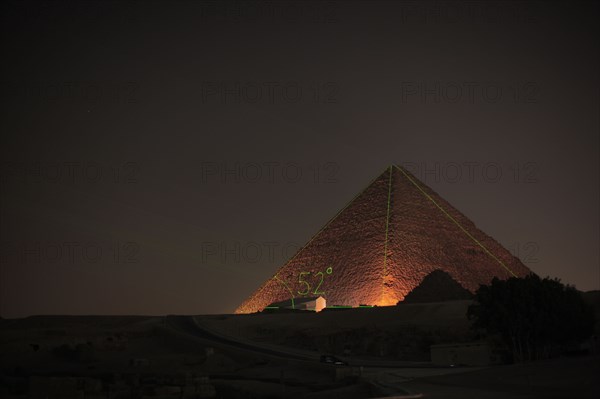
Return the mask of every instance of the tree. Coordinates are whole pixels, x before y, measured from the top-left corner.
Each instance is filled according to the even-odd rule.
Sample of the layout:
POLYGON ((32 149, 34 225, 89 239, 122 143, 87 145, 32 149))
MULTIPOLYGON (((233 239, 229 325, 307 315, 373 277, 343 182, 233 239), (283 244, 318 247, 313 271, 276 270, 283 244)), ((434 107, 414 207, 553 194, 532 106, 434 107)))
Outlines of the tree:
POLYGON ((493 279, 490 285, 481 285, 474 297, 477 303, 469 307, 468 316, 473 322, 473 328, 486 330, 490 334, 500 334, 506 344, 511 349, 516 362, 550 357, 554 352, 559 351, 569 345, 579 343, 586 339, 592 334, 595 321, 592 307, 585 303, 581 295, 574 287, 562 284, 559 279, 541 278, 533 273, 523 278, 512 277, 507 280, 493 279))

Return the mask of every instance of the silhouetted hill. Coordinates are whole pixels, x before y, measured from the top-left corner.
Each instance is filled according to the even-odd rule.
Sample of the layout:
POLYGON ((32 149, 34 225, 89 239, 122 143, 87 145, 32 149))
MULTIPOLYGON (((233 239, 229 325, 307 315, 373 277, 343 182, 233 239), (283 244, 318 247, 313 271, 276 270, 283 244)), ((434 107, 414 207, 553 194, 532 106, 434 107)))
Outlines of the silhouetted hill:
POLYGON ((452 278, 448 273, 440 269, 433 271, 425 277, 419 285, 409 292, 402 302, 407 303, 437 302, 451 300, 463 300, 472 299, 473 295, 452 278))

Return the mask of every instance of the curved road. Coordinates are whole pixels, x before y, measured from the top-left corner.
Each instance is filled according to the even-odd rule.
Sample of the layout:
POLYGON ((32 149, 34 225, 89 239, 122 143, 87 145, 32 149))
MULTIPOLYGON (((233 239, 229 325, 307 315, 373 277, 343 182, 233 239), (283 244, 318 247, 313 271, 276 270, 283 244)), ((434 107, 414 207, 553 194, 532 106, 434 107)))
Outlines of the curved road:
POLYGON ((184 316, 170 315, 166 317, 166 324, 179 331, 186 333, 195 337, 215 342, 225 345, 241 349, 268 355, 298 360, 311 361, 319 361, 318 356, 305 356, 295 353, 291 353, 281 350, 266 348, 245 343, 226 338, 203 329, 193 320, 193 316, 184 316))
MULTIPOLYGON (((202 328, 197 324, 192 316, 179 316, 173 315, 165 317, 166 324, 178 331, 185 333, 194 337, 218 343, 224 345, 261 354, 302 361, 318 362, 319 358, 318 354, 314 356, 303 355, 295 353, 290 353, 285 351, 257 346, 229 339, 202 328)), ((372 383, 391 398, 393 397, 409 399, 416 398, 421 398, 422 394, 413 395, 409 394, 401 385, 406 380, 398 381, 387 381, 377 378, 372 383)))

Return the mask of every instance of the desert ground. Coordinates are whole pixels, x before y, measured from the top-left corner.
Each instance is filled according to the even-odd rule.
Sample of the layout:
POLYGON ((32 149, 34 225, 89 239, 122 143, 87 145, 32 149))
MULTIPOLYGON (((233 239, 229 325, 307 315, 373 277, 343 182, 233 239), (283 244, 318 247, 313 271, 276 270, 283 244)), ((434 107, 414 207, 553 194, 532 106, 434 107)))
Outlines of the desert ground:
POLYGON ((599 398, 600 358, 596 355, 582 354, 545 361, 513 365, 467 366, 431 363, 429 345, 447 342, 466 342, 477 338, 464 314, 470 301, 452 301, 443 303, 411 304, 388 307, 299 312, 260 313, 245 315, 165 316, 34 316, 21 319, 0 319, 0 396, 4 398, 245 398, 351 398, 406 397, 449 398, 599 398), (334 355, 347 364, 327 364, 319 361, 322 354, 334 355))

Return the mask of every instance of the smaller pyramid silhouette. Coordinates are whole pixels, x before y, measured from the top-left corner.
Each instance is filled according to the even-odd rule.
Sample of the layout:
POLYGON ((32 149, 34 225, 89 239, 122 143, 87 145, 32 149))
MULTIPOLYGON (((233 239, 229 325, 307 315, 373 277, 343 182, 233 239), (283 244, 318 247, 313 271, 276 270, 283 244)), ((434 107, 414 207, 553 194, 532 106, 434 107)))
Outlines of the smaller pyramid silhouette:
POLYGON ((437 269, 426 276, 421 283, 407 294, 401 303, 414 303, 437 302, 453 300, 465 300, 473 298, 473 294, 458 283, 447 273, 441 269, 437 269))
POLYGON ((260 311, 273 302, 310 296, 324 296, 328 305, 357 306, 362 305, 394 305, 420 284, 427 275, 436 270, 442 270, 461 286, 474 293, 481 284, 488 284, 494 276, 503 279, 513 276, 524 276, 532 272, 496 241, 477 228, 473 222, 405 169, 392 164, 376 178, 322 228, 283 266, 236 309, 236 313, 250 313, 260 311))

